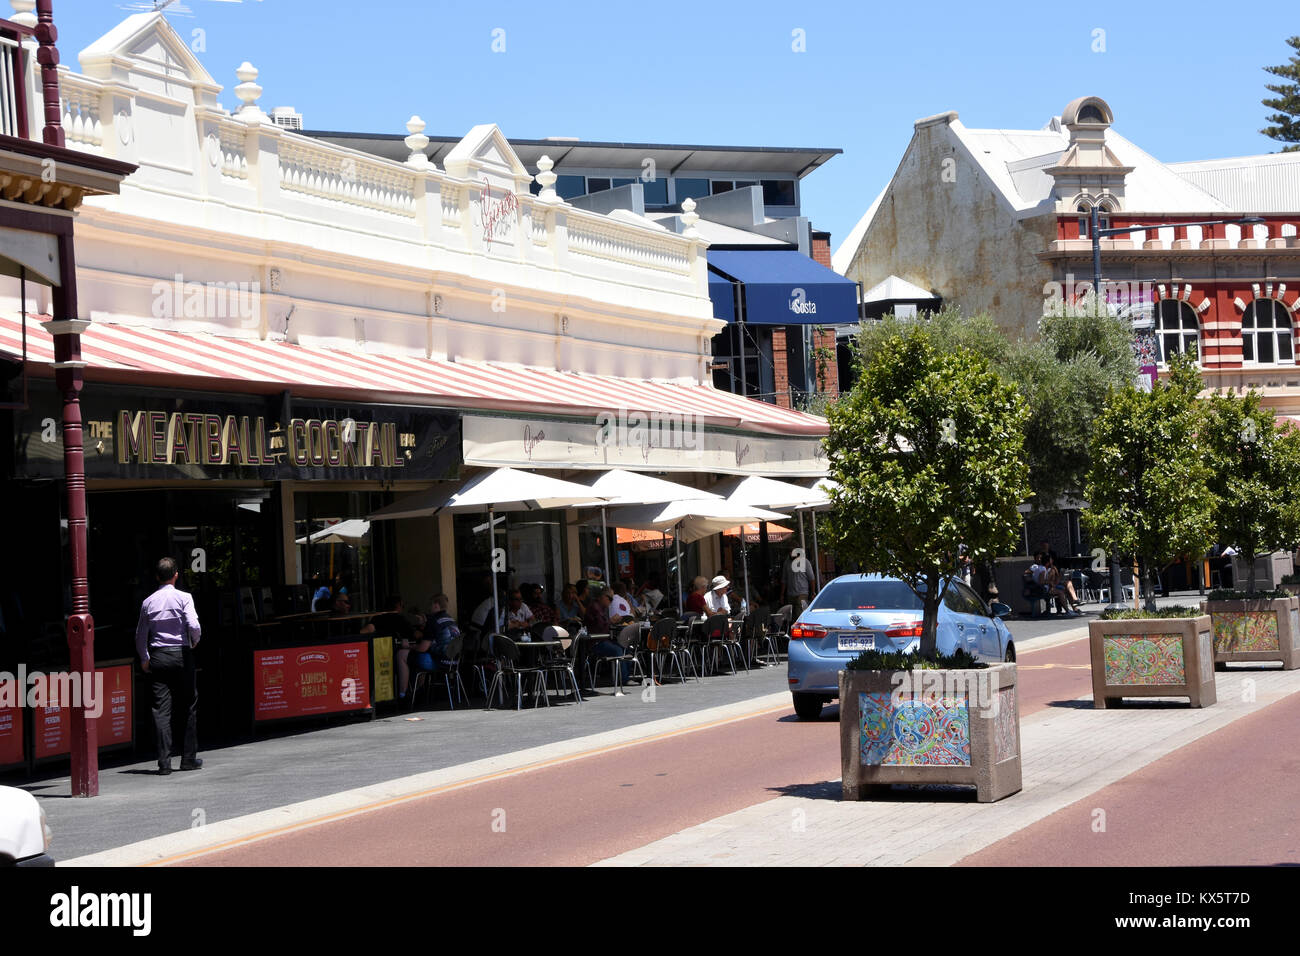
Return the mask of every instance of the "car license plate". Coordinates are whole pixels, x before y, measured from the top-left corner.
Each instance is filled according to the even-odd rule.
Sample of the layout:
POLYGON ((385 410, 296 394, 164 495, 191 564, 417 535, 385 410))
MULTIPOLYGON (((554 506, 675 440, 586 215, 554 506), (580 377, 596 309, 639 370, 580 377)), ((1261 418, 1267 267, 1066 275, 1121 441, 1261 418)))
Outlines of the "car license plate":
POLYGON ((870 633, 864 634, 839 634, 838 639, 838 651, 861 651, 874 649, 874 635, 870 633))

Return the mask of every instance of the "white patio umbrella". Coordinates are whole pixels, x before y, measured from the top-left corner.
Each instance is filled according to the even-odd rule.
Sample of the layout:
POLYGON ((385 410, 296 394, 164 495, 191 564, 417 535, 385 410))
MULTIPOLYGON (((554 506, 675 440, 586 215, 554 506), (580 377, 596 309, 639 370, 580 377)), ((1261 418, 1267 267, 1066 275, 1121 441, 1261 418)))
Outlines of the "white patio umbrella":
MULTIPOLYGON (((583 483, 595 494, 608 497, 607 504, 611 506, 665 503, 677 500, 718 499, 722 496, 713 492, 661 479, 651 475, 619 469, 611 469, 583 483)), ((606 582, 611 584, 608 534, 603 534, 605 571, 606 582)), ((601 503, 602 528, 607 526, 606 503, 601 503)))
MULTIPOLYGON (((754 506, 792 510, 797 512, 800 548, 806 552, 803 514, 804 510, 817 510, 829 507, 830 503, 828 494, 816 488, 806 488, 799 485, 760 476, 748 476, 727 479, 709 489, 719 493, 731 501, 754 506)), ((816 527, 814 522, 814 544, 813 553, 814 575, 819 590, 820 578, 816 539, 816 527)))
POLYGON ((369 532, 371 522, 361 519, 348 519, 337 523, 303 537, 295 539, 298 545, 312 544, 352 544, 363 539, 369 532))
MULTIPOLYGON (((737 504, 723 499, 692 499, 672 501, 660 504, 621 507, 614 510, 611 518, 616 526, 636 529, 673 530, 677 546, 677 560, 679 615, 682 610, 682 589, 680 547, 680 541, 690 542, 727 529, 743 522, 786 519, 786 515, 759 508, 737 504)), ((748 568, 745 560, 746 596, 748 601, 748 568)))
MULTIPOLYGON (((525 471, 504 467, 476 475, 451 493, 436 489, 405 498, 370 515, 370 521, 433 515, 443 511, 455 513, 487 510, 491 554, 495 553, 495 516, 497 511, 527 511, 601 504, 606 499, 583 485, 525 471)), ((492 571, 494 628, 499 621, 499 600, 496 573, 492 571)))

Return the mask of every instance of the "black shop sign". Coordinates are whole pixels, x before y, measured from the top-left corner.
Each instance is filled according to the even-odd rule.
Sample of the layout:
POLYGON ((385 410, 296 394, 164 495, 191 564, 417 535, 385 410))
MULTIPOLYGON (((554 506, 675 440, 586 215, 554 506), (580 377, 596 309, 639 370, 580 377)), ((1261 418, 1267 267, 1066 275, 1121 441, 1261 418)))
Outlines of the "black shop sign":
MULTIPOLYGON (((90 384, 82 394, 83 443, 87 478, 162 478, 340 480, 442 479, 455 476, 461 462, 460 416, 458 411, 413 406, 337 404, 280 395, 240 397, 149 389, 130 390, 90 384)), ((15 431, 15 473, 27 477, 63 477, 61 402, 53 387, 35 386, 30 393, 30 408, 18 415, 15 431)))

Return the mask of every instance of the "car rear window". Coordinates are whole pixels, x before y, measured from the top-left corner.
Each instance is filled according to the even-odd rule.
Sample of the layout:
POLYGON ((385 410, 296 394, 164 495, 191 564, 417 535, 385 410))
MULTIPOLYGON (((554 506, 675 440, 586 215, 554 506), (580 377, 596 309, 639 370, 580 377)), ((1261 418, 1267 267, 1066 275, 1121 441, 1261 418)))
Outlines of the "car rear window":
POLYGON ((869 610, 873 609, 890 610, 922 610, 922 603, 915 593, 903 582, 884 580, 834 582, 826 586, 810 606, 810 610, 869 610))

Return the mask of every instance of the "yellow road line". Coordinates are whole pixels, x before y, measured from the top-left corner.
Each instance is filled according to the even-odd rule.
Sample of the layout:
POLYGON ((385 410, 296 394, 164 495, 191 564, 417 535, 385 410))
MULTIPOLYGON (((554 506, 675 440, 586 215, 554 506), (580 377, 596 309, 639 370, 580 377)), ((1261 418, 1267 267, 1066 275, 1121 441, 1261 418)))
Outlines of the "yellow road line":
POLYGON ((505 770, 482 775, 371 803, 350 809, 263 831, 198 850, 180 853, 143 864, 145 866, 160 866, 196 858, 281 835, 415 800, 573 761, 612 752, 641 744, 659 741, 748 719, 792 710, 789 705, 782 705, 642 738, 604 746, 544 760, 505 770))

